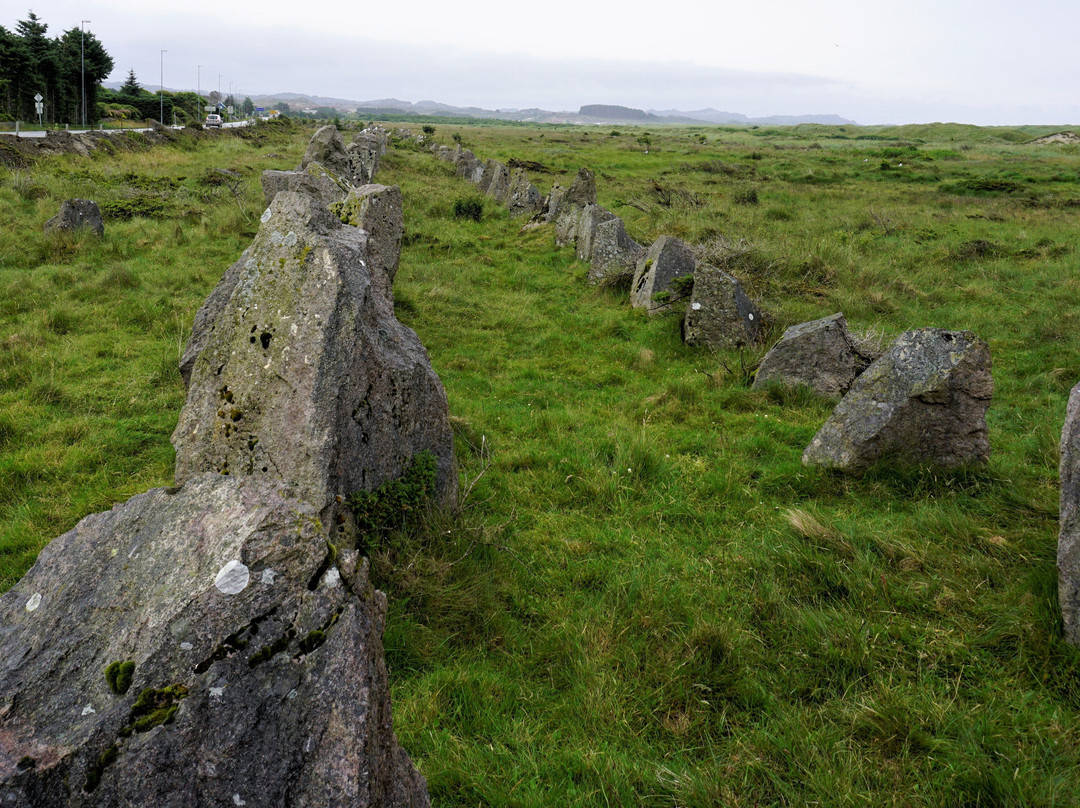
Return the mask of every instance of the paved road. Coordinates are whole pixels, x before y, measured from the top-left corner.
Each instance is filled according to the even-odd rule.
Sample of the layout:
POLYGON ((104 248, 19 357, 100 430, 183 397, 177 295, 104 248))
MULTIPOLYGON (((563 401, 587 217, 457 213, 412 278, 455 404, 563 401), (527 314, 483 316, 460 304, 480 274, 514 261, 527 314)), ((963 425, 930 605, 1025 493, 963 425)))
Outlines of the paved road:
MULTIPOLYGON (((0 134, 15 136, 22 138, 44 138, 48 132, 37 130, 32 131, 21 131, 17 134, 13 131, 6 131, 0 132, 0 134)), ((249 125, 249 121, 237 121, 222 124, 224 128, 230 128, 243 127, 249 125)), ((121 130, 105 130, 110 132, 117 131, 146 132, 153 130, 150 128, 132 128, 121 130)), ((81 129, 66 130, 73 134, 84 133, 91 130, 81 129)), ((167 128, 182 129, 181 125, 167 128)))

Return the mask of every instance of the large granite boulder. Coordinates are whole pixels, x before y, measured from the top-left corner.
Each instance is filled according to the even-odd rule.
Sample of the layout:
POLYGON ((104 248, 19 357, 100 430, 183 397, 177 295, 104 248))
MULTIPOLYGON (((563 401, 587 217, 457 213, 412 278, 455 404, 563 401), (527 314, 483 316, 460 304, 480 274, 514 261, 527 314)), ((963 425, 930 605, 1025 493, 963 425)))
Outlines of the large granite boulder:
POLYGON ((660 236, 649 248, 637 263, 631 288, 630 299, 632 307, 643 309, 650 315, 681 310, 684 304, 681 289, 689 285, 689 279, 695 276, 696 259, 692 250, 684 241, 672 236, 660 236))
POLYGON ((377 141, 371 140, 354 139, 346 148, 346 153, 352 177, 353 184, 358 185, 370 184, 374 181, 378 169, 381 152, 377 141))
POLYGON ((335 209, 343 223, 359 227, 367 235, 367 267, 377 288, 393 304, 393 283, 398 267, 404 230, 403 203, 400 187, 369 184, 351 190, 340 206, 335 209))
POLYGON ((479 183, 483 176, 484 162, 477 158, 471 150, 463 149, 459 145, 454 160, 456 174, 464 179, 475 184, 479 183))
POLYGON ((761 311, 745 293, 737 279, 717 267, 710 265, 699 265, 695 273, 689 303, 686 307, 682 330, 684 342, 690 345, 709 347, 715 349, 741 347, 756 344, 763 333, 763 316, 761 311))
POLYGON ((178 485, 205 470, 223 474, 250 474, 284 480, 298 496, 314 505, 327 526, 346 519, 339 499, 399 477, 415 455, 429 450, 439 459, 435 498, 445 502, 455 497, 457 480, 445 393, 416 334, 395 319, 392 302, 370 275, 368 237, 361 229, 346 225, 308 196, 282 191, 266 211, 254 243, 225 274, 198 314, 185 357, 191 356, 188 396, 172 438, 177 453, 176 478, 178 485))
POLYGON ((617 218, 615 214, 596 204, 589 203, 582 208, 577 226, 576 247, 577 259, 588 262, 591 258, 593 247, 593 238, 599 225, 617 218))
POLYGON ((425 783, 395 739, 382 645, 386 598, 368 583, 366 567, 353 550, 336 556, 312 504, 289 497, 275 480, 205 474, 192 477, 181 489, 154 489, 108 511, 90 516, 46 547, 29 573, 0 599, 0 804, 14 808, 90 808, 94 806, 376 806, 428 806, 425 783))
POLYGON ((98 236, 102 236, 104 232, 104 225, 102 215, 98 205, 95 201, 80 199, 70 199, 63 202, 57 215, 47 221, 43 227, 44 232, 72 232, 86 230, 98 236))
POLYGON ((759 389, 772 383, 789 387, 806 386, 822 395, 840 397, 848 391, 854 381, 871 363, 872 359, 861 351, 847 329, 846 320, 841 312, 827 317, 789 327, 761 361, 752 387, 759 389))
POLYGON ((904 332, 887 351, 859 376, 804 452, 803 464, 821 466, 858 474, 879 463, 916 466, 930 465, 948 469, 985 464, 989 461, 990 448, 985 417, 993 393, 989 346, 971 332, 928 328, 904 332))
POLYGON ((543 198, 538 188, 531 182, 525 169, 517 168, 511 172, 506 202, 511 216, 532 215, 538 211, 543 203, 543 198))
POLYGON ((370 183, 374 177, 378 163, 378 149, 370 139, 356 139, 346 147, 339 131, 333 124, 320 127, 312 137, 301 162, 300 169, 306 169, 311 163, 316 163, 349 185, 356 186, 370 183))
POLYGON ((1057 558, 1059 601, 1062 612, 1064 639, 1073 646, 1080 646, 1080 383, 1072 389, 1068 403, 1060 445, 1060 507, 1057 558))
POLYGON ((261 179, 264 195, 264 202, 267 207, 278 192, 289 191, 306 194, 317 199, 326 206, 341 200, 346 196, 351 186, 338 176, 326 169, 319 162, 309 162, 304 168, 290 171, 266 170, 262 172, 261 179))

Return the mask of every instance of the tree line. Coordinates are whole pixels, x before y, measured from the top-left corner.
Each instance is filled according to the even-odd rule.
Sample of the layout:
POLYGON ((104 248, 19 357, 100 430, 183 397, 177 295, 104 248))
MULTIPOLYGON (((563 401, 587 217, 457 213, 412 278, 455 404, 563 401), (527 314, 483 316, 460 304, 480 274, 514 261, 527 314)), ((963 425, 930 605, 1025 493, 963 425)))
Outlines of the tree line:
POLYGON ((53 38, 47 36, 48 26, 31 10, 26 19, 18 22, 12 32, 0 25, 0 119, 31 121, 37 119, 34 96, 39 93, 43 98, 43 121, 48 123, 92 121, 98 119, 97 106, 101 83, 113 70, 114 62, 101 43, 91 32, 74 27, 53 38))

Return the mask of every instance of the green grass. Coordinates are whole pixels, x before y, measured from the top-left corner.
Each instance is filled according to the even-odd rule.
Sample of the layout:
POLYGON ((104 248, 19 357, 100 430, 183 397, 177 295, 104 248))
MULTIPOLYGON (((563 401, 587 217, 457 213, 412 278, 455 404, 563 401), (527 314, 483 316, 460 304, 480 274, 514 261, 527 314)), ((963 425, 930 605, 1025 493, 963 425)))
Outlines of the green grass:
MULTIPOLYGON (((600 199, 642 244, 670 232, 719 253, 742 241, 733 270, 773 316, 775 329, 842 310, 853 328, 892 336, 915 326, 970 328, 992 346, 996 394, 989 416, 993 460, 978 474, 880 471, 855 480, 801 466, 800 456, 832 405, 809 394, 749 390, 746 377, 763 351, 713 353, 684 347, 676 318, 648 318, 630 310, 620 293, 585 286, 586 268, 545 229, 525 232, 489 199, 478 222, 454 213, 473 190, 427 153, 397 148, 385 156, 378 181, 402 185, 407 233, 395 289, 398 316, 419 333, 448 391, 465 498, 460 513, 432 514, 369 544, 374 574, 391 599, 385 640, 398 737, 422 770, 438 805, 1071 805, 1080 801, 1080 653, 1062 643, 1056 596, 1057 444, 1069 388, 1080 378, 1075 219, 1080 151, 1023 144, 1046 130, 957 127, 650 128, 650 154, 636 142, 643 129, 438 124, 437 137, 448 144, 455 130, 482 157, 527 159, 549 167, 537 183, 569 182, 583 164, 596 172, 600 199)), ((106 157, 43 160, 0 184, 0 577, 10 587, 44 543, 90 513, 171 478, 170 434, 184 395, 174 367, 197 305, 251 239, 262 203, 257 171, 296 165, 308 132, 294 130, 267 141, 233 139, 106 157), (48 241, 39 230, 64 197, 93 195, 118 200, 156 194, 165 212, 108 221, 104 240, 48 241), (200 180, 218 166, 244 175, 240 197, 200 180)))

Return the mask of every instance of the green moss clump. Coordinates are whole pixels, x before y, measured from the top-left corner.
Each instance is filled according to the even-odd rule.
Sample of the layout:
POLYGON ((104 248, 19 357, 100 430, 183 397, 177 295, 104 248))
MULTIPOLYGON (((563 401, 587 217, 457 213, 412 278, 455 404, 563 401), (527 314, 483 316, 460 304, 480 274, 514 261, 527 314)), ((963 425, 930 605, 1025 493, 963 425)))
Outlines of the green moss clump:
POLYGON ((180 703, 188 694, 188 688, 181 684, 175 684, 161 689, 147 688, 142 691, 131 709, 129 723, 119 730, 119 737, 130 737, 133 732, 142 733, 160 725, 172 723, 180 703))
POLYGON ((399 478, 385 482, 373 491, 360 491, 353 494, 349 500, 359 528, 363 530, 391 529, 402 526, 408 515, 422 507, 434 487, 437 469, 437 459, 431 451, 423 451, 415 456, 399 478))
POLYGON ((275 642, 263 647, 254 654, 249 657, 249 667, 254 667, 267 661, 277 654, 286 650, 292 635, 292 631, 280 636, 275 642))
POLYGON ((116 745, 112 744, 103 751, 99 757, 95 765, 88 770, 84 787, 84 791, 93 792, 99 785, 105 769, 118 759, 118 749, 116 745))
POLYGON ((117 695, 123 695, 129 690, 132 680, 136 664, 132 661, 128 660, 123 662, 115 661, 109 664, 105 670, 105 678, 111 691, 117 695))

